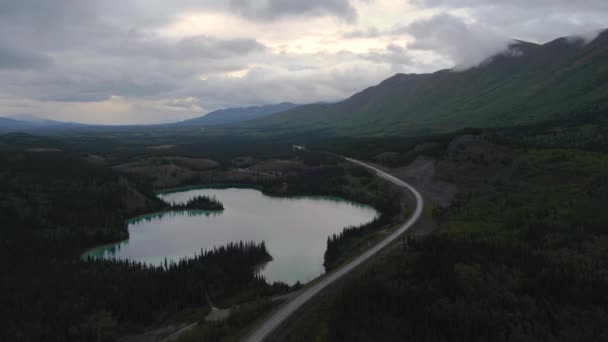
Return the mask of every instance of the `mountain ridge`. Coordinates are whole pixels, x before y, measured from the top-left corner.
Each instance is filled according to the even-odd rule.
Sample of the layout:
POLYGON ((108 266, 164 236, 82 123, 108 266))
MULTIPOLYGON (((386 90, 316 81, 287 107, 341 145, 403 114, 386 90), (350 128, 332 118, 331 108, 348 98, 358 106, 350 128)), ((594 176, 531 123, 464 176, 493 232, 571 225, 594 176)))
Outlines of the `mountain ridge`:
POLYGON ((222 109, 211 112, 203 116, 198 117, 185 120, 175 123, 177 125, 192 125, 215 126, 246 121, 264 117, 270 115, 295 108, 299 105, 289 102, 284 102, 276 104, 259 106, 238 107, 222 109))
POLYGON ((28 131, 49 130, 73 128, 86 127, 91 125, 72 122, 66 122, 30 116, 22 118, 0 117, 0 132, 21 131, 28 131))
POLYGON ((505 52, 495 55, 480 65, 463 71, 443 70, 427 74, 397 74, 336 104, 302 106, 288 111, 245 123, 244 127, 266 130, 311 130, 324 128, 336 135, 416 135, 445 132, 468 127, 484 128, 528 124, 590 110, 605 110, 608 97, 608 31, 603 31, 593 41, 586 43, 582 38, 562 37, 543 44, 514 41, 505 52))
POLYGON ((185 127, 189 126, 196 127, 219 126, 227 124, 236 123, 263 117, 268 115, 295 108, 300 105, 289 102, 283 102, 278 104, 259 106, 238 107, 222 109, 211 112, 203 116, 193 118, 181 121, 161 124, 141 124, 119 125, 93 124, 87 124, 72 122, 67 122, 54 120, 32 116, 28 116, 16 118, 8 117, 0 117, 0 132, 19 130, 23 131, 53 129, 68 128, 119 128, 164 127, 168 128, 173 127, 185 127))

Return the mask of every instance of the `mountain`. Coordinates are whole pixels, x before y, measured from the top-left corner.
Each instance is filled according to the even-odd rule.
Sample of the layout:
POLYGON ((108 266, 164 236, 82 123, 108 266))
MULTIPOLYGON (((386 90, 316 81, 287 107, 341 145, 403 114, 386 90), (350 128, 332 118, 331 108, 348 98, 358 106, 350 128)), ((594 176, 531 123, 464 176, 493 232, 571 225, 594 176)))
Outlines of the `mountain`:
POLYGON ((26 122, 13 119, 12 118, 0 117, 0 130, 6 130, 19 129, 28 126, 28 123, 26 122))
POLYGON ((85 127, 86 125, 75 123, 58 121, 46 119, 31 116, 27 116, 19 119, 16 119, 4 117, 0 117, 0 132, 13 132, 26 131, 49 130, 53 130, 70 128, 81 127, 85 127))
POLYGON ((224 109, 211 112, 203 116, 178 122, 177 125, 189 125, 214 126, 232 123, 236 123, 261 118, 273 114, 289 110, 297 107, 298 105, 288 102, 278 104, 263 106, 256 106, 224 109))
POLYGON ((332 135, 416 135, 445 132, 467 127, 483 128, 529 124, 594 111, 608 110, 608 31, 604 31, 596 39, 589 43, 573 38, 561 38, 542 45, 519 41, 513 42, 507 51, 491 58, 480 66, 463 71, 442 70, 431 74, 398 74, 337 104, 321 104, 301 106, 288 111, 246 123, 242 127, 278 132, 323 130, 332 135))

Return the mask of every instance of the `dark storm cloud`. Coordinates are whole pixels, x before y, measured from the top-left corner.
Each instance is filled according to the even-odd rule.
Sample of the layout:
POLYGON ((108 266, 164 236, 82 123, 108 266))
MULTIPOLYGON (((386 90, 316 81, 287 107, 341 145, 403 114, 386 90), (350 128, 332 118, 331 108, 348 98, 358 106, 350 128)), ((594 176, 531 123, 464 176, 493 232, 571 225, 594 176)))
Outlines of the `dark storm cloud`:
MULTIPOLYGON (((411 23, 391 31, 398 22, 383 23, 384 18, 377 17, 387 9, 374 7, 388 5, 391 10, 407 7, 404 0, 374 2, 369 0, 14 0, 0 0, 0 114, 8 112, 6 105, 9 101, 16 110, 22 105, 61 110, 70 106, 91 107, 108 100, 143 109, 132 117, 134 121, 145 122, 148 110, 156 110, 159 118, 169 108, 208 110, 225 107, 288 101, 299 102, 334 100, 344 98, 397 72, 429 71, 457 64, 472 65, 504 48, 510 38, 530 39, 544 41, 572 33, 583 33, 606 24, 608 1, 520 0, 509 1, 487 0, 409 0, 420 6, 442 14, 428 18, 429 11, 397 13, 411 23), (278 29, 285 28, 287 32, 273 32, 278 29)), ((108 109, 101 104, 97 119, 108 109)), ((41 109, 39 116, 53 115, 41 109)))
POLYGON ((1 0, 0 5, 0 18, 14 22, 28 20, 35 26, 40 26, 67 21, 71 22, 78 21, 86 22, 95 17, 96 21, 104 16, 110 16, 114 20, 126 22, 139 26, 155 26, 169 21, 178 13, 189 11, 229 11, 253 20, 271 20, 294 16, 333 16, 349 20, 356 19, 357 13, 350 0, 191 0, 175 0, 171 1, 157 0, 136 1, 118 0, 8 0, 1 0))
POLYGON ((428 7, 437 7, 437 6, 458 8, 467 7, 515 7, 532 9, 533 8, 541 8, 547 10, 572 10, 576 11, 587 10, 591 11, 604 10, 608 10, 608 2, 601 0, 532 0, 511 0, 507 1, 501 0, 414 0, 412 3, 428 7))
POLYGON ((543 42, 562 36, 577 34, 590 36, 588 35, 608 26, 608 1, 604 0, 511 0, 507 1, 499 0, 412 0, 412 3, 424 8, 433 8, 451 11, 456 9, 463 10, 478 23, 501 32, 513 38, 543 42))
POLYGON ((35 91, 30 97, 44 101, 77 102, 95 102, 107 100, 112 96, 116 95, 128 97, 147 97, 159 95, 172 91, 178 88, 177 83, 170 79, 155 79, 152 77, 142 77, 134 78, 130 77, 120 78, 111 78, 91 77, 89 80, 58 78, 47 84, 46 87, 40 87, 39 91, 35 91))
MULTIPOLYGON (((268 64, 279 58, 289 68, 291 63, 273 53, 254 38, 221 38, 204 35, 192 36, 176 41, 161 37, 152 30, 175 20, 188 11, 208 11, 223 13, 235 13, 252 21, 272 21, 288 17, 332 16, 351 21, 357 17, 356 12, 348 0, 277 1, 273 0, 252 1, 248 0, 201 1, 187 0, 164 1, 82 0, 0 0, 0 70, 26 69, 39 68, 36 73, 18 74, 14 72, 4 75, 0 81, 0 93, 41 101, 84 102, 104 101, 113 96, 152 98, 177 96, 190 93, 186 88, 201 88, 200 77, 245 69, 249 63, 260 61, 268 64)), ((226 104, 237 100, 233 94, 212 101, 226 104)), ((287 80, 287 74, 273 78, 287 80)), ((280 67, 268 72, 282 72, 280 67)))
POLYGON ((290 16, 303 16, 332 15, 350 21, 356 20, 357 16, 356 11, 349 0, 265 0, 261 1, 251 0, 230 0, 230 8, 236 12, 248 18, 263 19, 270 19, 272 20, 290 16))
POLYGON ((169 23, 184 13, 193 11, 208 12, 218 12, 234 14, 255 22, 271 21, 283 18, 294 17, 332 16, 350 21, 357 19, 357 14, 349 0, 177 0, 170 1, 158 0, 135 1, 123 0, 0 0, 0 37, 11 37, 36 44, 40 48, 48 50, 62 50, 70 47, 95 44, 94 40, 115 38, 132 29, 140 29, 155 28, 169 23))
POLYGON ((144 33, 134 30, 122 33, 116 37, 95 44, 97 51, 117 57, 122 57, 186 61, 190 60, 221 59, 233 57, 245 57, 250 54, 263 52, 267 50, 266 46, 252 38, 230 38, 224 39, 203 35, 189 36, 176 42, 153 35, 144 33))
POLYGON ((388 63, 392 65, 410 65, 414 63, 412 59, 405 48, 394 44, 387 45, 385 50, 375 51, 371 51, 367 54, 363 54, 361 57, 367 60, 377 63, 388 63))
POLYGON ((246 38, 222 40, 206 36, 196 36, 184 39, 178 43, 178 49, 187 54, 210 58, 224 58, 239 55, 245 55, 253 52, 266 50, 266 47, 255 40, 246 38))
POLYGON ((19 69, 23 70, 28 69, 37 69, 49 67, 53 64, 53 59, 44 54, 29 50, 19 48, 13 45, 7 44, 0 41, 0 69, 19 69))
POLYGON ((464 19, 447 14, 439 14, 428 19, 416 21, 408 25, 395 30, 394 33, 404 33, 415 37, 415 42, 408 44, 408 49, 432 51, 453 61, 458 69, 465 69, 479 64, 489 57, 507 49, 512 40, 498 34, 489 28, 476 24, 467 24, 464 19))
POLYGON ((150 98, 169 94, 178 90, 186 80, 195 79, 202 73, 225 72, 244 67, 247 56, 252 53, 265 51, 265 47, 254 39, 246 38, 223 39, 205 36, 189 37, 176 42, 139 30, 146 23, 168 22, 173 19, 180 7, 194 6, 195 1, 176 1, 176 8, 171 8, 161 2, 148 1, 144 11, 140 2, 116 1, 63 0, 43 1, 20 0, 16 1, 0 1, 0 71, 10 72, 0 79, 0 93, 42 101, 81 102, 94 102, 107 100, 112 96, 139 97, 150 98), (37 73, 14 73, 18 70, 37 69, 37 73))
MULTIPOLYGON (((13 40, 28 44, 32 48, 49 51, 62 50, 71 46, 91 43, 93 39, 98 39, 112 34, 117 27, 102 19, 117 9, 101 7, 102 1, 80 0, 0 0, 0 37, 6 40, 13 40)), ((115 0, 108 0, 109 4, 115 0)))

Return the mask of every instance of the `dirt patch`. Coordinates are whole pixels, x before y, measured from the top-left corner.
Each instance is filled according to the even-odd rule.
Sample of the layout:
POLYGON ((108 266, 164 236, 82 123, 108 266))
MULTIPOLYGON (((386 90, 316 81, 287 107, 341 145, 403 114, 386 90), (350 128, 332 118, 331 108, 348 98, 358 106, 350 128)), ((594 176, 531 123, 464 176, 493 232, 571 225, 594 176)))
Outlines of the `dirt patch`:
POLYGON ((458 190, 455 185, 447 182, 434 179, 436 171, 435 167, 436 163, 434 159, 427 157, 419 157, 408 165, 404 167, 387 170, 389 173, 411 184, 417 188, 425 198, 425 200, 429 201, 434 205, 443 207, 448 206, 458 190))

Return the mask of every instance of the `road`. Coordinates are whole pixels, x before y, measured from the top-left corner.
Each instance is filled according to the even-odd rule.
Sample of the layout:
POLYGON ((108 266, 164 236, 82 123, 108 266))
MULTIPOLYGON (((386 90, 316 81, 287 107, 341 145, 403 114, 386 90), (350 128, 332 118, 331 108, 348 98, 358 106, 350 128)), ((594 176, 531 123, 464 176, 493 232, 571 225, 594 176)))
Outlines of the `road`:
POLYGON ((407 189, 414 194, 416 201, 416 208, 413 215, 396 231, 376 245, 349 263, 325 276, 317 283, 304 291, 298 296, 286 304, 274 313, 248 336, 245 341, 250 342, 262 342, 277 328, 295 312, 316 295, 328 286, 336 281, 372 257, 396 239, 402 234, 415 224, 421 215, 424 205, 422 197, 414 187, 391 175, 363 162, 349 158, 344 159, 363 166, 376 172, 378 176, 407 189))

